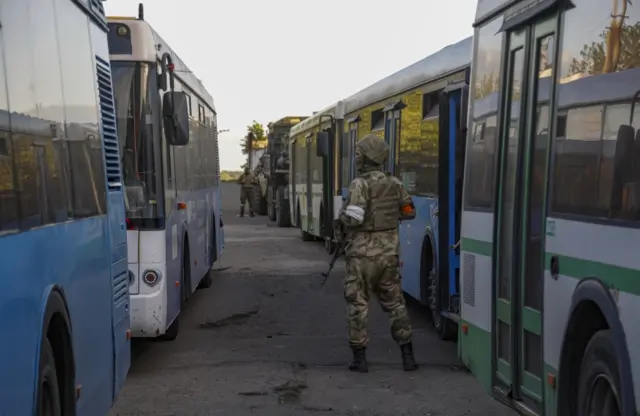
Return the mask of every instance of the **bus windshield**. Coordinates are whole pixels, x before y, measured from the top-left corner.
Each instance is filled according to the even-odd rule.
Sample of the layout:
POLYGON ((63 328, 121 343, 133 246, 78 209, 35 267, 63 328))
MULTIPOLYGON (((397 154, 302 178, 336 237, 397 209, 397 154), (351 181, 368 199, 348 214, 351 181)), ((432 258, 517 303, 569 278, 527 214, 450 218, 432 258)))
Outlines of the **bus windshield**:
POLYGON ((161 215, 158 202, 162 200, 162 195, 157 194, 160 189, 156 166, 156 153, 159 149, 154 140, 153 110, 152 101, 149 96, 153 90, 150 86, 151 74, 150 64, 138 62, 112 62, 112 79, 115 99, 118 137, 120 147, 121 163, 125 188, 125 205, 128 219, 137 218, 146 219, 157 218, 161 215))

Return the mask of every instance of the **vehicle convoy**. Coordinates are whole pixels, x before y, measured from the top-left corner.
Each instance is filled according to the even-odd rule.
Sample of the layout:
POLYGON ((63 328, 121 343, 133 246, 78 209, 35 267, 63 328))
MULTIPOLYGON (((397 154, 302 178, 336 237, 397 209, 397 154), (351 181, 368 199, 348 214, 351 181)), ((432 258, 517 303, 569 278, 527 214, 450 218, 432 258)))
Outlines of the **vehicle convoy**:
POLYGON ((130 362, 130 328, 126 238, 123 191, 107 39, 107 26, 102 1, 40 0, 3 0, 0 4, 1 37, 0 72, 0 254, 0 332, 4 335, 0 347, 0 415, 104 415, 109 411, 128 373, 130 362))
POLYGON ((279 227, 287 227, 291 226, 291 222, 289 200, 289 155, 288 150, 289 132, 292 127, 306 119, 306 117, 298 116, 288 116, 268 124, 268 140, 267 151, 262 157, 262 168, 261 172, 264 176, 266 180, 265 204, 267 208, 267 215, 271 221, 275 221, 279 227))
POLYGON ((640 168, 640 69, 638 35, 640 31, 640 5, 626 0, 605 1, 583 0, 569 4, 558 0, 533 6, 527 1, 478 1, 471 79, 469 130, 461 234, 461 275, 462 297, 459 348, 463 361, 495 397, 529 414, 566 416, 577 415, 636 415, 640 410, 640 334, 637 323, 640 306, 640 259, 636 252, 640 242, 640 168))
POLYGON ((179 331, 179 315, 185 302, 196 288, 211 286, 212 264, 221 257, 222 245, 219 159, 216 114, 213 99, 202 83, 169 46, 144 19, 142 5, 137 18, 109 17, 109 43, 114 89, 125 197, 130 281, 132 332, 135 337, 163 337, 170 340, 175 339, 179 331))
POLYGON ((268 180, 265 171, 265 166, 268 162, 268 157, 266 144, 260 143, 259 145, 254 143, 247 161, 250 170, 256 178, 257 182, 254 186, 254 190, 252 194, 252 204, 255 214, 264 216, 268 214, 267 205, 267 187, 268 180))
POLYGON ((356 141, 372 133, 384 138, 389 145, 390 152, 386 168, 389 173, 399 178, 412 198, 416 208, 416 218, 400 224, 400 268, 403 290, 412 297, 430 307, 435 328, 443 338, 455 338, 459 316, 458 254, 455 245, 459 238, 460 198, 462 191, 462 174, 464 163, 464 132, 460 127, 465 117, 469 74, 469 60, 473 39, 467 38, 437 52, 343 100, 344 112, 340 166, 342 195, 347 196, 349 183, 355 178, 354 155, 356 141))
POLYGON ((474 39, 465 39, 317 113, 291 130, 291 215, 305 240, 324 238, 331 247, 330 218, 336 215, 355 173, 352 162, 354 142, 373 131, 386 139, 392 150, 387 170, 400 178, 414 198, 418 218, 400 227, 402 285, 407 293, 431 307, 435 327, 443 338, 458 338, 460 357, 492 395, 528 415, 636 415, 640 410, 640 342, 635 322, 640 311, 640 262, 633 249, 640 244, 640 152, 640 64, 639 60, 640 6, 626 0, 531 3, 523 1, 479 1, 474 39))
POLYGON ((391 147, 386 169, 401 179, 414 201, 416 208, 416 218, 400 225, 402 287, 405 292, 432 309, 434 325, 443 338, 455 338, 457 331, 456 323, 459 319, 459 295, 458 248, 450 249, 459 239, 459 232, 465 136, 461 127, 465 119, 472 38, 467 38, 436 53, 370 86, 314 115, 291 130, 291 187, 292 215, 305 240, 322 238, 328 250, 334 250, 335 240, 331 224, 347 196, 349 185, 356 175, 353 163, 356 141, 372 132, 384 138, 391 147), (319 145, 316 136, 321 119, 321 127, 329 141, 319 145))
POLYGON ((340 143, 336 138, 338 134, 343 129, 344 115, 344 107, 341 101, 294 125, 289 132, 290 139, 288 144, 290 157, 289 172, 289 191, 290 217, 294 225, 301 229, 301 236, 304 241, 319 239, 324 240, 326 249, 332 253, 336 243, 332 223, 341 208, 342 202, 339 185, 339 173, 337 169, 339 157, 336 146, 340 143))

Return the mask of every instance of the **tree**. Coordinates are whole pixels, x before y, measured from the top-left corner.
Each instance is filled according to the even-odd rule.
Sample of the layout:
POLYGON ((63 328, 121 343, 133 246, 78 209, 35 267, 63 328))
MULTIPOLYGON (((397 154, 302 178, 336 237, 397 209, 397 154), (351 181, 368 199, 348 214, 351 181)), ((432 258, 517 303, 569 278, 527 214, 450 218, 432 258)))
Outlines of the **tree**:
POLYGON ((586 74, 591 74, 608 73, 618 71, 622 71, 640 66, 640 21, 631 26, 623 25, 614 15, 614 20, 615 24, 610 28, 602 32, 599 37, 599 41, 584 45, 581 51, 579 59, 574 58, 570 64, 568 76, 579 73, 586 74))
POLYGON ((247 133, 240 142, 242 154, 247 155, 249 152, 248 136, 253 135, 252 145, 252 149, 257 149, 266 147, 267 139, 264 127, 262 124, 254 120, 252 124, 247 126, 247 133))
POLYGON ((220 176, 220 180, 223 182, 235 182, 235 181, 242 173, 241 169, 240 171, 221 171, 220 176))

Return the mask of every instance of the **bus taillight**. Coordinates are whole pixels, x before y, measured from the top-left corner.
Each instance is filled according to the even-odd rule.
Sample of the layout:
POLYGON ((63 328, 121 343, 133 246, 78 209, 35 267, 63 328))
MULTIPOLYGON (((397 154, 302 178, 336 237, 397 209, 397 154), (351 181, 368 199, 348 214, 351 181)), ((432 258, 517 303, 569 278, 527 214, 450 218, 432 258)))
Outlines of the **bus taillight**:
POLYGON ((126 224, 127 230, 135 230, 135 228, 133 224, 130 219, 126 219, 126 224))

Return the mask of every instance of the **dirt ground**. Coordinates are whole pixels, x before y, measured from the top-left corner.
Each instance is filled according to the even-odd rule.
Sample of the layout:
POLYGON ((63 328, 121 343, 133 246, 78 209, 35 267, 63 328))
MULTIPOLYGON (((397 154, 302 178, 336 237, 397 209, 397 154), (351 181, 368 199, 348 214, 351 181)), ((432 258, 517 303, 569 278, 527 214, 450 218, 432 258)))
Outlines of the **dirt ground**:
POLYGON ((329 259, 321 243, 302 242, 297 228, 276 228, 264 217, 237 219, 234 212, 224 213, 226 244, 221 266, 229 268, 217 273, 211 288, 198 291, 189 301, 181 321, 181 334, 174 342, 150 341, 134 343, 134 358, 127 382, 111 415, 179 415, 349 415, 507 416, 515 413, 491 399, 472 376, 459 364, 454 343, 440 341, 431 330, 425 309, 411 302, 410 311, 415 330, 414 347, 420 368, 417 372, 406 373, 401 370, 399 350, 391 338, 386 317, 377 304, 372 301, 369 326, 371 340, 368 352, 371 371, 367 374, 354 374, 345 369, 351 357, 346 338, 345 308, 341 290, 344 265, 340 262, 324 288, 318 289, 318 274, 326 269, 329 259))

